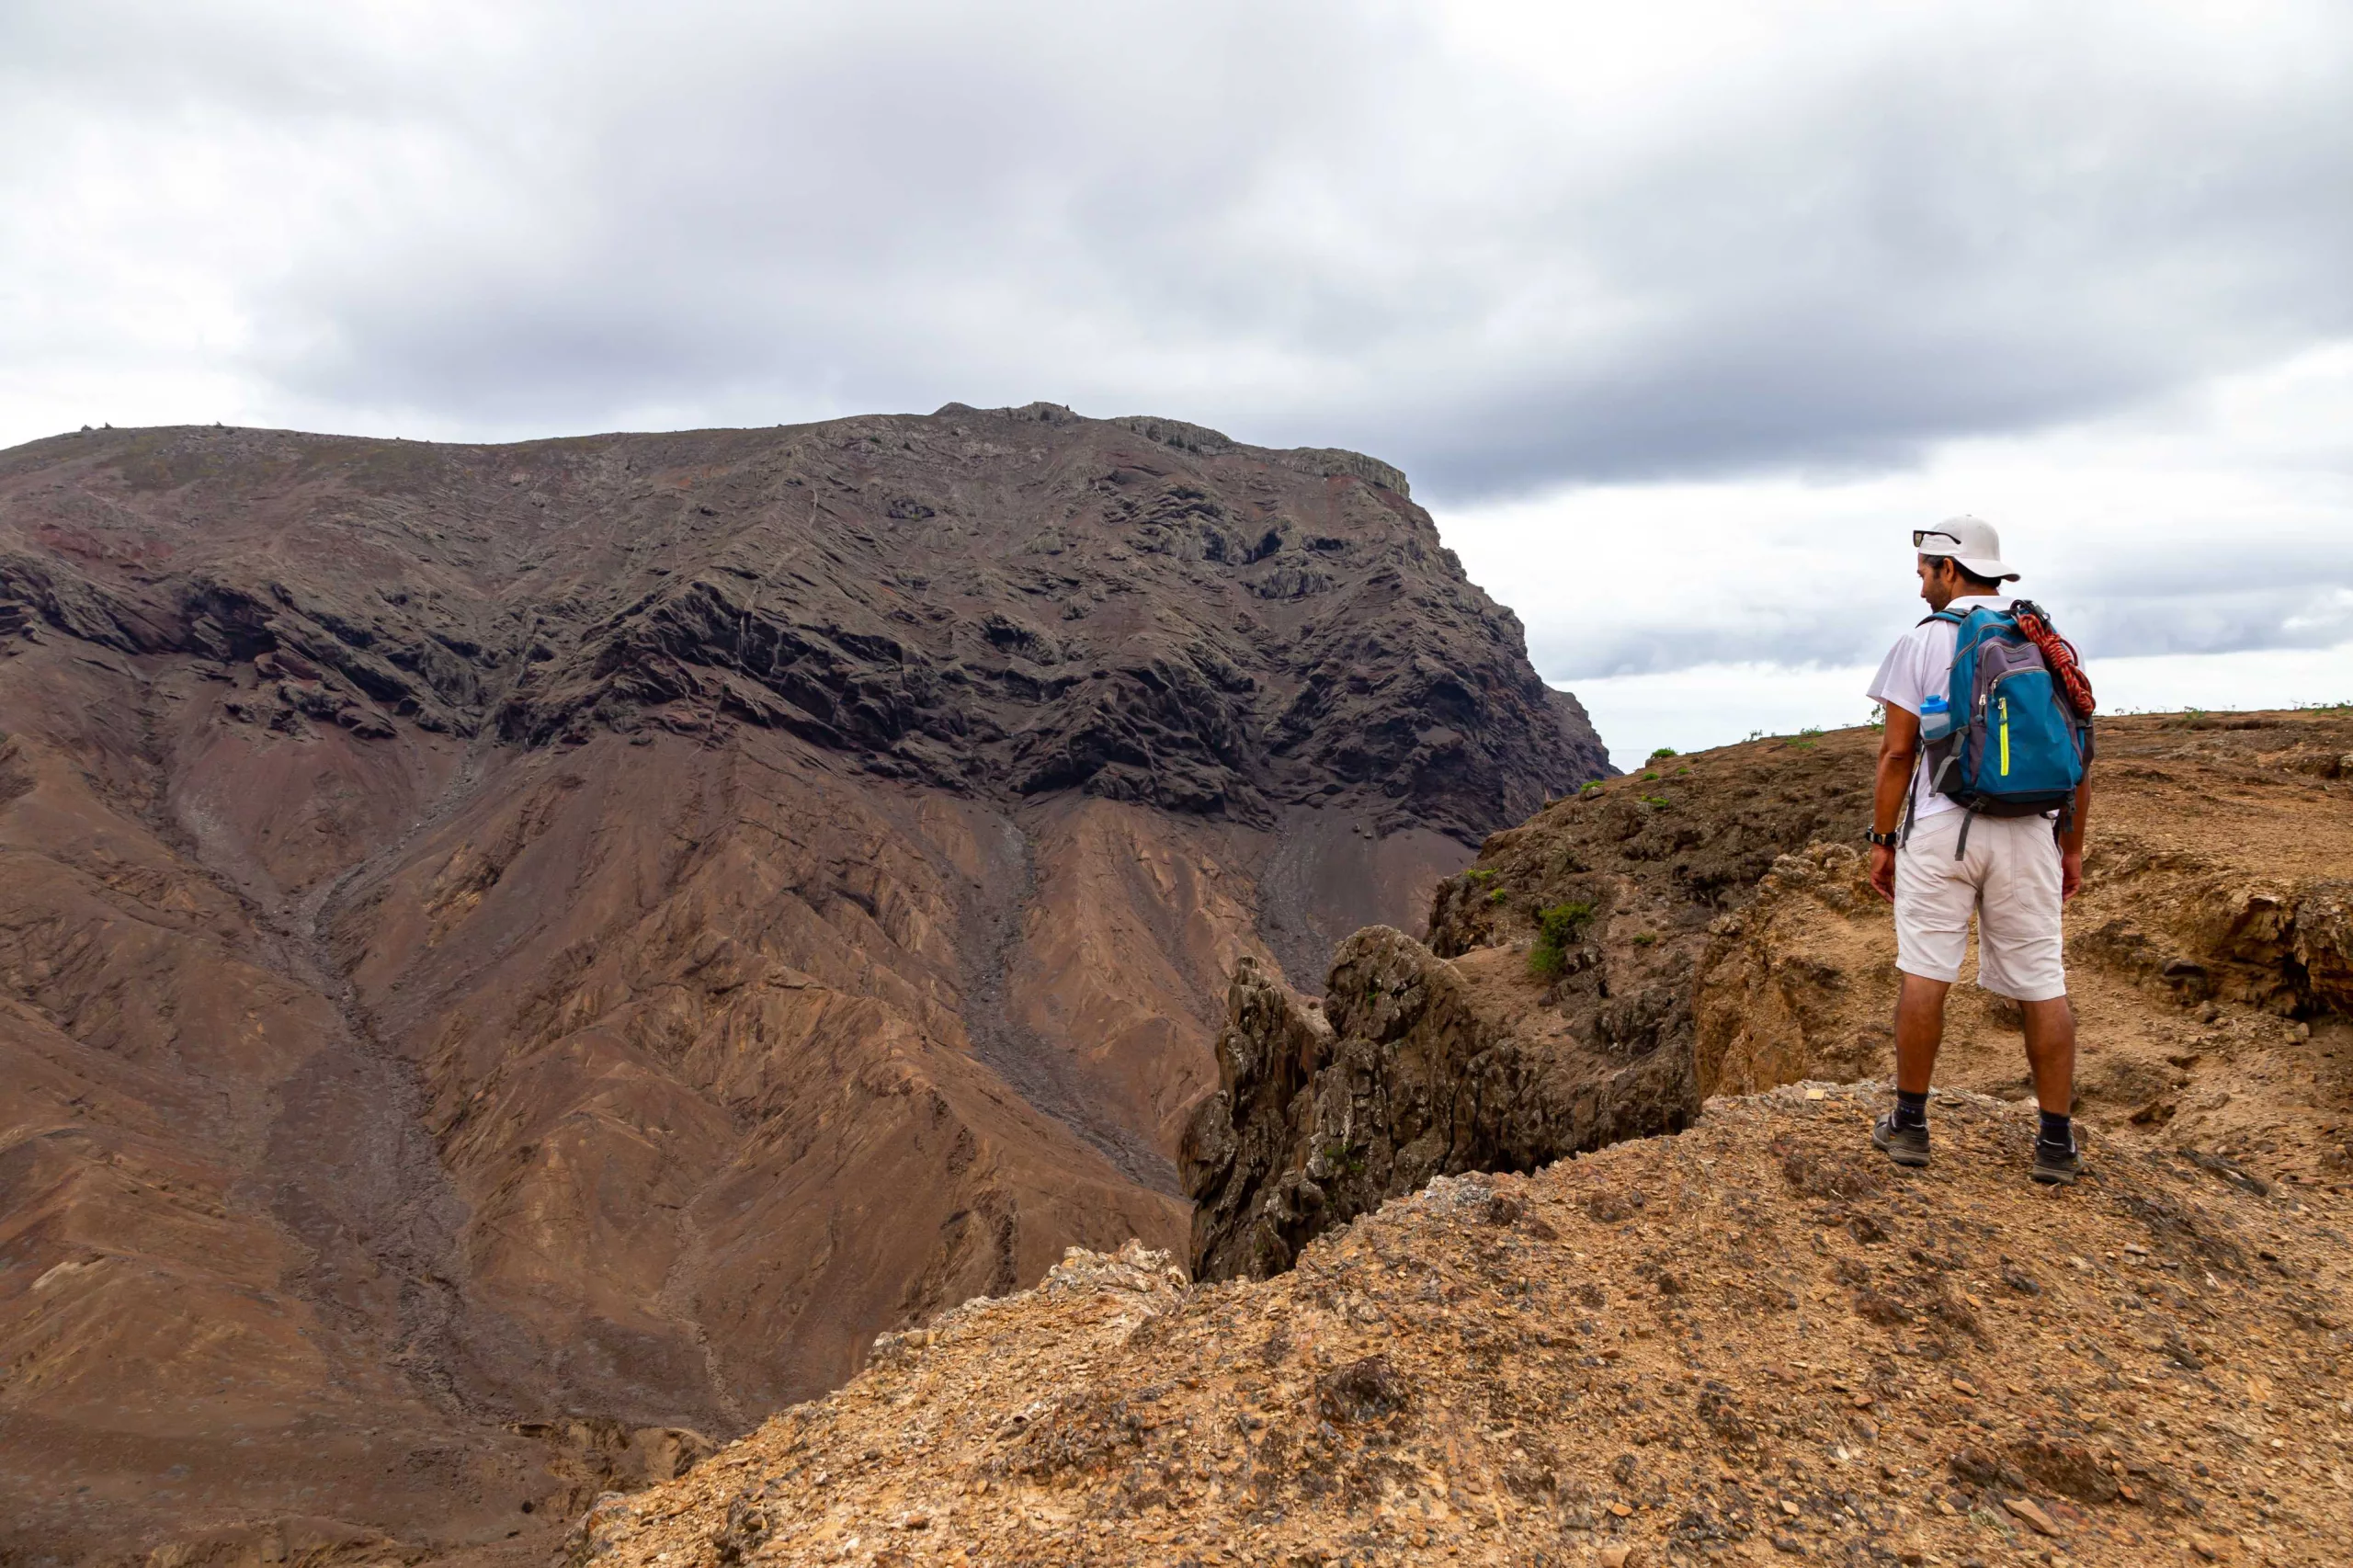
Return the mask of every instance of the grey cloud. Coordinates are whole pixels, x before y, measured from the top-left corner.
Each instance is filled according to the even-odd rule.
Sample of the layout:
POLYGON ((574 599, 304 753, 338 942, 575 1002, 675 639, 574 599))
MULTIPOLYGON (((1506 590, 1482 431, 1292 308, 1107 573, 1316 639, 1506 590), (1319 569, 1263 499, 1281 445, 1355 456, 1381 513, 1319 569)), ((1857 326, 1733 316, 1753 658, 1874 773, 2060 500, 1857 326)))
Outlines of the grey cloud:
POLYGON ((649 405, 714 424, 1048 397, 1098 413, 1151 408, 1263 439, 1361 447, 1408 468, 1425 494, 1455 501, 1599 479, 1900 463, 1951 436, 2031 430, 2114 409, 2353 328, 2352 17, 2323 12, 2296 58, 2250 82, 2177 47, 2063 26, 1965 28, 1947 18, 1784 85, 1760 76, 1690 107, 1688 129, 1604 142, 1566 107, 1449 55, 1406 8, 1222 2, 1165 9, 1080 5, 506 8, 435 43, 364 32, 313 10, 20 6, 0 27, 0 52, 55 116, 341 137, 365 150, 338 201, 288 214, 283 269, 245 290, 252 375, 302 408, 415 412, 488 437, 603 426, 649 405))
MULTIPOLYGON (((2327 648, 2353 641, 2353 533, 2325 540, 2177 540, 2061 566, 2018 586, 2045 608, 2088 659, 2183 653, 2218 653, 2265 648, 2327 648)), ((1875 664, 1893 638, 1925 613, 1905 577, 1880 581, 1829 577, 1813 589, 1695 603, 1675 617, 1646 610, 1622 619, 1608 612, 1547 616, 1530 627, 1530 656, 1547 678, 1558 682, 1664 672, 1703 665, 1764 663, 1806 668, 1875 664)))

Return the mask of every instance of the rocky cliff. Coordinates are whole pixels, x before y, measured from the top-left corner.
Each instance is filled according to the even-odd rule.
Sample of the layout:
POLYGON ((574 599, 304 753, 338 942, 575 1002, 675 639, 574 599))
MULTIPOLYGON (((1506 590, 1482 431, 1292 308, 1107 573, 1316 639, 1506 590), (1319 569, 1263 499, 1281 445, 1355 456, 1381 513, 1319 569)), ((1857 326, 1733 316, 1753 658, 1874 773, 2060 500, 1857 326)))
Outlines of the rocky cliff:
POLYGON ((83 433, 0 453, 0 1554, 74 1557, 179 1540, 178 1551, 438 1551, 531 1539, 603 1475, 624 1475, 849 1377, 875 1333, 1033 1281, 1067 1246, 1182 1237, 1173 1157, 1188 1107, 1213 1083, 1221 993, 1239 961, 1311 987, 1348 930, 1407 917, 1483 835, 1603 771, 1603 755, 1575 707, 1535 679, 1512 618, 1468 582, 1392 469, 1345 451, 1267 451, 1167 420, 1093 421, 1042 404, 780 428, 454 447, 212 428, 83 433))
MULTIPOLYGON (((1707 1095, 1760 1091, 1789 1081, 1892 1076, 1895 953, 1886 905, 1869 889, 1861 850, 1877 733, 1857 730, 1758 741, 1693 756, 1659 758, 1639 775, 1596 785, 1488 839, 1476 864, 1438 888, 1425 947, 1390 930, 1366 931, 1344 944, 1322 1001, 1302 1000, 1256 970, 1238 971, 1218 1047, 1220 1086, 1196 1111, 1184 1150, 1197 1273, 1213 1278, 1280 1270, 1304 1241, 1447 1173, 1531 1169, 1607 1141, 1687 1126, 1707 1095)), ((2344 1080, 2336 1057, 2309 1049, 2312 1033, 2353 1013, 2347 892, 2353 881, 2353 718, 2343 711, 2104 719, 2085 889, 2067 914, 2071 992, 2082 1025, 2078 1108, 2094 1126, 2170 1129, 2167 1136, 2296 1162, 2344 1159, 2344 1080)), ((1963 983, 1953 994, 1940 1081, 2015 1098, 2028 1095, 2017 1007, 1963 983)))

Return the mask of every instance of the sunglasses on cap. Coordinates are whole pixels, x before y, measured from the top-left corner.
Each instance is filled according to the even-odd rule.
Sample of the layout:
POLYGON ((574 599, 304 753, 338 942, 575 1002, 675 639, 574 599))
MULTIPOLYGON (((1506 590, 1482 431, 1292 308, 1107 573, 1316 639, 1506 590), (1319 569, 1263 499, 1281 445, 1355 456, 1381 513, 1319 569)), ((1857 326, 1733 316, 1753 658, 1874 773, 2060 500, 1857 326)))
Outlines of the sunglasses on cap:
POLYGON ((1912 540, 1916 550, 1923 546, 1927 539, 1941 539, 1958 549, 1961 541, 1952 534, 1942 529, 1922 528, 1912 530, 1912 540))

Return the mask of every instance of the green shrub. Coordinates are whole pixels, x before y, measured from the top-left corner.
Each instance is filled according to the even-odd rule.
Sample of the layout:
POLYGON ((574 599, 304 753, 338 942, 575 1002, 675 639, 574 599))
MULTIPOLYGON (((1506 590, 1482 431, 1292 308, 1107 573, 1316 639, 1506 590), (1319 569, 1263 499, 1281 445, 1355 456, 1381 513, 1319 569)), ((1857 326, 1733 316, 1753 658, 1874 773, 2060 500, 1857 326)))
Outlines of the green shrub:
POLYGON ((1603 783, 1600 779, 1588 780, 1580 790, 1578 794, 1582 797, 1591 797, 1599 795, 1603 790, 1603 783))
POLYGON ((1662 746, 1654 750, 1650 756, 1650 760, 1654 761, 1675 757, 1677 754, 1675 748, 1668 746, 1662 746))
POLYGON ((1463 873, 1464 878, 1474 886, 1483 887, 1492 882, 1502 874, 1499 869, 1488 867, 1473 867, 1463 873))
POLYGON ((1365 1168, 1365 1162, 1360 1153, 1345 1142, 1333 1142, 1324 1145, 1324 1153, 1328 1165, 1351 1175, 1361 1174, 1365 1168))
POLYGON ((1566 965, 1566 949, 1574 942, 1595 915, 1596 906, 1591 901, 1572 899, 1542 910, 1539 917, 1539 936, 1529 956, 1529 972, 1540 978, 1552 979, 1563 972, 1566 965))

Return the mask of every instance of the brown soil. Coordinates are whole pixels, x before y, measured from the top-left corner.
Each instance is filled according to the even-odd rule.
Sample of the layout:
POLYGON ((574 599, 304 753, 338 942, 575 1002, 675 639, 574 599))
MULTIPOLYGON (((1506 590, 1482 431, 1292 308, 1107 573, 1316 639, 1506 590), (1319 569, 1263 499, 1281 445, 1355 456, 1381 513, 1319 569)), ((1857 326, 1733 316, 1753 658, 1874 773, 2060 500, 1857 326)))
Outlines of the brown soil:
POLYGON ((2353 1402, 2344 1401, 2349 1205, 2338 1193, 2298 1193, 2133 1139, 2093 1138, 2093 1177, 2069 1190, 2028 1182, 2029 1111, 1963 1093, 1942 1103, 1938 1155, 1925 1172, 1898 1171, 1866 1144, 1880 1090, 1859 1085, 1712 1101, 1696 1129, 1559 1163, 1531 1176, 1449 1177, 1313 1244, 1284 1277, 1195 1288, 1154 1254, 1074 1255, 1036 1292, 960 1307, 926 1331, 885 1342, 868 1372, 830 1398, 787 1411, 677 1483, 600 1503, 574 1534, 567 1562, 638 1568, 754 1563, 1635 1563, 1805 1561, 2342 1563, 2353 1551, 2353 1402))

